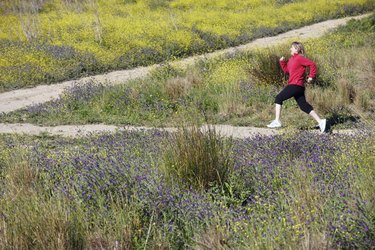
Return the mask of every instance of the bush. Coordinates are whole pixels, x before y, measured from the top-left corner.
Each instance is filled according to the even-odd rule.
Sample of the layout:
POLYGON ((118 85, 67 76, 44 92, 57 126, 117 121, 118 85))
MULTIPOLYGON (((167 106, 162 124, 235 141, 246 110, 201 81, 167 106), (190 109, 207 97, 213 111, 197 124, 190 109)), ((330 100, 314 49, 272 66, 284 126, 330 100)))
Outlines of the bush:
POLYGON ((282 53, 276 53, 276 51, 270 50, 259 51, 255 56, 255 60, 253 60, 248 71, 250 76, 260 83, 263 83, 275 85, 284 85, 287 79, 285 74, 282 70, 279 63, 280 55, 282 53))
POLYGON ((164 156, 164 160, 165 170, 171 181, 179 182, 182 186, 193 187, 199 189, 206 189, 215 184, 221 186, 227 181, 233 168, 232 152, 232 148, 231 140, 225 140, 218 135, 214 128, 208 126, 206 131, 196 125, 189 127, 182 127, 168 139, 168 148, 164 156))

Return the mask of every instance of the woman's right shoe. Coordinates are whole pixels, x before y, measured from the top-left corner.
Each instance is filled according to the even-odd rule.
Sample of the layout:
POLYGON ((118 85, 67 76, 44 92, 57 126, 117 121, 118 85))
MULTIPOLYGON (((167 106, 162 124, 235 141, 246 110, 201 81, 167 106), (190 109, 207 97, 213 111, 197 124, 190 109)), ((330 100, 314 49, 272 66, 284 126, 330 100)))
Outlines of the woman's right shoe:
POLYGON ((268 128, 277 128, 281 127, 281 122, 277 120, 273 120, 270 124, 267 125, 268 128))
POLYGON ((319 123, 320 132, 323 133, 325 132, 326 126, 326 119, 322 119, 319 123))

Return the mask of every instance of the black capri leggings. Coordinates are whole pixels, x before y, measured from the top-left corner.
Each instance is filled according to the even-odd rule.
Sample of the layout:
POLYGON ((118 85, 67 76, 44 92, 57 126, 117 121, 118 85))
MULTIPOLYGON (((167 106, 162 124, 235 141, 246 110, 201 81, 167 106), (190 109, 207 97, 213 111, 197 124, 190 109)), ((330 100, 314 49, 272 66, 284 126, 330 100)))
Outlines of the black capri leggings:
POLYGON ((277 95, 275 99, 275 103, 278 104, 282 105, 283 101, 292 98, 290 97, 294 97, 297 103, 301 110, 308 114, 313 110, 313 107, 306 101, 305 94, 305 87, 299 86, 300 85, 289 84, 277 95))

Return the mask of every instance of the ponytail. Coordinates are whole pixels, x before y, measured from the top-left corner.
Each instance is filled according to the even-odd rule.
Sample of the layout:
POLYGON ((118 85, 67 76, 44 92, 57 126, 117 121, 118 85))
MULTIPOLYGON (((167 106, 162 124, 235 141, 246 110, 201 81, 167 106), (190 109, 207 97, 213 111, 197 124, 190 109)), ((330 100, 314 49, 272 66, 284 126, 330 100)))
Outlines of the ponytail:
POLYGON ((293 42, 292 45, 297 51, 299 54, 305 55, 305 50, 303 45, 301 44, 303 43, 297 42, 293 42))

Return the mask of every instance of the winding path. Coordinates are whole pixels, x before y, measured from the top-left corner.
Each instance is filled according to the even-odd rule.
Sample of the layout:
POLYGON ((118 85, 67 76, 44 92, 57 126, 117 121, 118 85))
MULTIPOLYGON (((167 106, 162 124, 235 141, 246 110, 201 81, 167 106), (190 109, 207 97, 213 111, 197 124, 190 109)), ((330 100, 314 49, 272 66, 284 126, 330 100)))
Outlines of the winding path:
MULTIPOLYGON (((105 74, 49 85, 42 85, 32 88, 16 90, 0 94, 0 112, 8 113, 34 104, 43 103, 60 96, 65 89, 70 87, 74 84, 82 84, 92 79, 96 81, 106 82, 113 85, 120 84, 130 80, 147 76, 151 70, 161 65, 153 65, 146 67, 139 67, 135 69, 116 71, 105 74)), ((370 15, 370 14, 361 15, 325 21, 286 32, 275 36, 258 39, 246 44, 202 55, 186 58, 178 61, 170 62, 173 66, 186 67, 193 64, 200 59, 217 57, 224 55, 233 55, 237 53, 247 51, 252 49, 269 47, 291 41, 291 39, 296 39, 301 40, 319 37, 325 34, 334 28, 344 24, 351 19, 360 19, 370 15)), ((12 124, 0 123, 0 133, 20 133, 33 134, 46 133, 54 135, 72 136, 83 135, 94 132, 123 130, 152 129, 144 127, 132 127, 128 126, 120 127, 100 124, 92 125, 73 125, 67 126, 45 127, 36 126, 31 124, 12 124)), ((269 135, 277 133, 277 130, 273 130, 261 128, 245 127, 238 127, 223 125, 218 125, 214 127, 219 133, 236 138, 240 138, 249 137, 256 134, 260 134, 269 135)), ((170 128, 166 130, 174 130, 170 128)))

